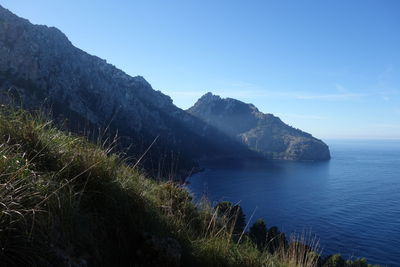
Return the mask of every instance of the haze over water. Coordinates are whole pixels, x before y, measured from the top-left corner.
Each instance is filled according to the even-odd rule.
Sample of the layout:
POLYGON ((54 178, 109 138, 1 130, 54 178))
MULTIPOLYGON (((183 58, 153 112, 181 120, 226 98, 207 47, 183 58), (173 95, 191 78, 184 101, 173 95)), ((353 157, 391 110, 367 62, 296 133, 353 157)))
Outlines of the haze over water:
POLYGON ((212 202, 225 200, 241 204, 248 219, 254 211, 253 221, 261 217, 266 221, 267 227, 277 226, 287 234, 298 232, 311 231, 319 237, 323 254, 341 253, 346 259, 352 257, 366 257, 369 263, 400 267, 400 141, 364 141, 337 140, 328 142, 331 150, 332 160, 324 162, 299 162, 252 160, 233 161, 229 160, 205 164, 206 170, 190 177, 188 187, 197 199, 204 193, 212 202))

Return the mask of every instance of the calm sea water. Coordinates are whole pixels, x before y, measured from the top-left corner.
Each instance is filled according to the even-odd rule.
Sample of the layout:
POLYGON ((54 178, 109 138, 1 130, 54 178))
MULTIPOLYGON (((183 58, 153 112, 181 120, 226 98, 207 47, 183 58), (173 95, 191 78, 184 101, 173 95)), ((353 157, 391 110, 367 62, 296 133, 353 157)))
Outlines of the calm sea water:
POLYGON ((222 161, 205 164, 206 170, 190 177, 188 187, 197 200, 204 193, 212 202, 225 200, 241 204, 248 219, 254 213, 252 220, 263 218, 269 226, 277 226, 287 234, 293 233, 312 232, 318 236, 324 254, 340 253, 347 258, 356 257, 366 257, 370 263, 392 266, 400 266, 400 141, 328 141, 331 150, 332 160, 325 162, 297 162, 256 160, 236 161, 222 161))

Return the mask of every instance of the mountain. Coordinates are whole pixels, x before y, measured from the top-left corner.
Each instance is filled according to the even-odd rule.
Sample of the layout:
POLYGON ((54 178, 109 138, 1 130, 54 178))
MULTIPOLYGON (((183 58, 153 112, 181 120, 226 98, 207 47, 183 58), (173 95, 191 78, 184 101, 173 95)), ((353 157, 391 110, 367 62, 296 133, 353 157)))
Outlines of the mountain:
POLYGON ((310 134, 294 128, 284 123, 277 117, 271 114, 265 114, 259 111, 254 105, 245 103, 231 98, 222 98, 211 93, 207 93, 198 100, 192 108, 188 109, 189 113, 216 127, 228 135, 239 140, 251 149, 258 152, 271 159, 300 160, 325 160, 330 159, 330 152, 328 146, 320 140, 315 138, 310 134))
POLYGON ((107 129, 112 133, 118 133, 120 146, 125 148, 135 144, 127 153, 137 159, 143 154, 155 139, 155 144, 146 155, 147 160, 144 164, 150 170, 166 168, 165 173, 174 172, 184 169, 189 172, 194 165, 194 161, 206 157, 217 156, 252 154, 247 148, 219 131, 174 105, 170 97, 156 90, 141 76, 132 77, 102 59, 91 55, 73 46, 66 36, 57 28, 31 24, 28 20, 22 19, 0 6, 0 91, 1 95, 0 102, 19 104, 28 109, 49 109, 60 125, 76 132, 87 132, 88 130, 107 129))

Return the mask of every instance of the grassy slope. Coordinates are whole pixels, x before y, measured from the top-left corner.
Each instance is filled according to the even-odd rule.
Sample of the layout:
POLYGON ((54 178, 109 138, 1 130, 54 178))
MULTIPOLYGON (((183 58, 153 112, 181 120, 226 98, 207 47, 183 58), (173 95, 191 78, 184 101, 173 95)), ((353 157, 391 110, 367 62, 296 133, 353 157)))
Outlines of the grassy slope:
POLYGON ((162 243, 167 237, 178 240, 182 250, 181 265, 250 266, 260 266, 264 263, 271 262, 270 256, 262 254, 251 244, 247 242, 237 245, 230 241, 229 232, 222 224, 209 225, 213 217, 212 210, 208 208, 198 209, 192 204, 187 192, 173 183, 153 181, 129 166, 116 154, 110 153, 111 149, 92 144, 81 138, 59 131, 46 121, 22 111, 11 111, 2 106, 0 118, 0 233, 1 246, 0 258, 3 263, 21 266, 48 266, 78 262, 87 262, 92 265, 142 265, 161 260, 164 264, 168 264, 168 259, 163 258, 163 253, 156 249, 154 243, 162 243))
MULTIPOLYGON (((182 266, 316 266, 317 256, 300 257, 302 245, 275 255, 260 251, 245 236, 239 245, 231 240, 232 229, 226 222, 230 219, 219 216, 206 202, 200 206, 194 206, 187 192, 178 185, 168 182, 155 182, 128 165, 118 154, 112 153, 112 148, 90 143, 85 139, 58 130, 49 122, 35 115, 1 106, 0 114, 0 262, 5 266, 174 266, 180 262, 182 266)), ((325 266, 341 266, 335 264, 325 266)))

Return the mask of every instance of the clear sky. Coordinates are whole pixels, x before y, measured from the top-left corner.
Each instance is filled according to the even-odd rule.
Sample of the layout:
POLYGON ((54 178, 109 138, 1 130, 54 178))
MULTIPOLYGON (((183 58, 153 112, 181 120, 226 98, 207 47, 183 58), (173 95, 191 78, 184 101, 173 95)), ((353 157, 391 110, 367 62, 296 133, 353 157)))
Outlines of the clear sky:
POLYGON ((298 1, 294 0, 256 1, 217 0, 211 1, 177 1, 67 0, 1 0, 0 4, 36 24, 44 24, 57 27, 67 35, 74 45, 90 53, 105 59, 131 75, 143 75, 155 88, 172 97, 176 105, 184 109, 190 107, 200 96, 209 91, 225 97, 231 97, 255 104, 263 112, 275 114, 288 124, 307 131, 320 138, 360 138, 365 139, 400 138, 400 0, 354 0, 298 1))

